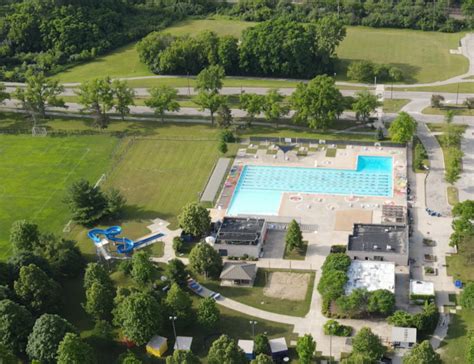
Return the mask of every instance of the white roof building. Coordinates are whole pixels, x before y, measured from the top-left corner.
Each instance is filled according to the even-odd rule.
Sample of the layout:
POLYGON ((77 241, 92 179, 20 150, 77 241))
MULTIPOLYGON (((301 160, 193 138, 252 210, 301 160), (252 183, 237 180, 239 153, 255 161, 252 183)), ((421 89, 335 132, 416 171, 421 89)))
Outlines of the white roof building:
POLYGON ((393 262, 373 261, 365 261, 353 260, 347 272, 348 280, 345 287, 346 294, 350 294, 354 289, 363 288, 367 289, 369 291, 374 291, 380 289, 386 289, 393 293, 395 292, 395 265, 393 262))
POLYGON ((286 352, 288 351, 288 347, 286 341, 284 337, 279 338, 271 339, 270 338, 269 343, 271 351, 272 354, 284 352, 286 352))
POLYGON ((415 328, 396 327, 392 327, 392 333, 391 337, 392 341, 392 344, 396 347, 410 348, 416 344, 417 334, 417 329, 415 328))
POLYGON ((422 281, 416 280, 410 280, 410 295, 435 296, 435 292, 434 283, 432 282, 422 281))
POLYGON ((193 337, 181 336, 177 336, 176 341, 174 345, 174 350, 191 350, 191 346, 193 339, 193 337))

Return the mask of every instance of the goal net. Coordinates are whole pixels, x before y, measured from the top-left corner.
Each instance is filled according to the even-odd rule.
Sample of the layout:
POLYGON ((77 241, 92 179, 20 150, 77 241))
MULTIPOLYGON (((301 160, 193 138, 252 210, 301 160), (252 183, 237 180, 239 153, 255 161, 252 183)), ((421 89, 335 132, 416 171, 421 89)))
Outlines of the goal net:
POLYGON ((32 128, 32 136, 39 136, 43 137, 47 135, 47 129, 44 127, 40 127, 36 126, 32 128))

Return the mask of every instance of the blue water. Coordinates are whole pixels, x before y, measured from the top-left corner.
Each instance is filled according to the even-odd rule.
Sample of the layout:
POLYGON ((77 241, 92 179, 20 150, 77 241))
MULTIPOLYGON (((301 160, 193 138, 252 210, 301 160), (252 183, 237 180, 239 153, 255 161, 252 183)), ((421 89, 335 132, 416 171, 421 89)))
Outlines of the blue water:
POLYGON ((295 192, 321 194, 369 196, 392 196, 392 157, 358 156, 357 170, 290 167, 260 166, 246 165, 243 169, 232 198, 227 213, 232 216, 243 214, 277 215, 280 204, 282 192, 295 192))

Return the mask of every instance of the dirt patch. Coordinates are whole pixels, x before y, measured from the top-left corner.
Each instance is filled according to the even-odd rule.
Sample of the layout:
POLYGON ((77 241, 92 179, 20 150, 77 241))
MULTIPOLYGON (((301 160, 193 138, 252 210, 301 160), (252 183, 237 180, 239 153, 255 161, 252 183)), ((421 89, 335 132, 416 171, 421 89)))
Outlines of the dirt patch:
POLYGON ((289 300, 300 301, 305 299, 306 294, 310 278, 310 274, 306 273, 275 272, 274 272, 269 274, 267 285, 263 288, 263 294, 269 297, 289 300))

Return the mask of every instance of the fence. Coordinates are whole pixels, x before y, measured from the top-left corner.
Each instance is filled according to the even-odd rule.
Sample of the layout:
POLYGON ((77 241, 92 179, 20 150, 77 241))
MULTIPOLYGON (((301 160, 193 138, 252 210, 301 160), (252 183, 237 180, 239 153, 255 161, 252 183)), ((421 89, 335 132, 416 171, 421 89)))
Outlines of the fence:
POLYGON ((377 146, 382 145, 388 147, 396 147, 405 148, 406 144, 402 143, 398 143, 379 141, 381 142, 375 142, 344 140, 326 140, 320 139, 298 138, 272 137, 258 137, 253 136, 249 137, 250 142, 268 142, 277 144, 280 143, 292 144, 296 143, 315 144, 320 144, 324 145, 328 144, 341 145, 371 146, 377 146))

